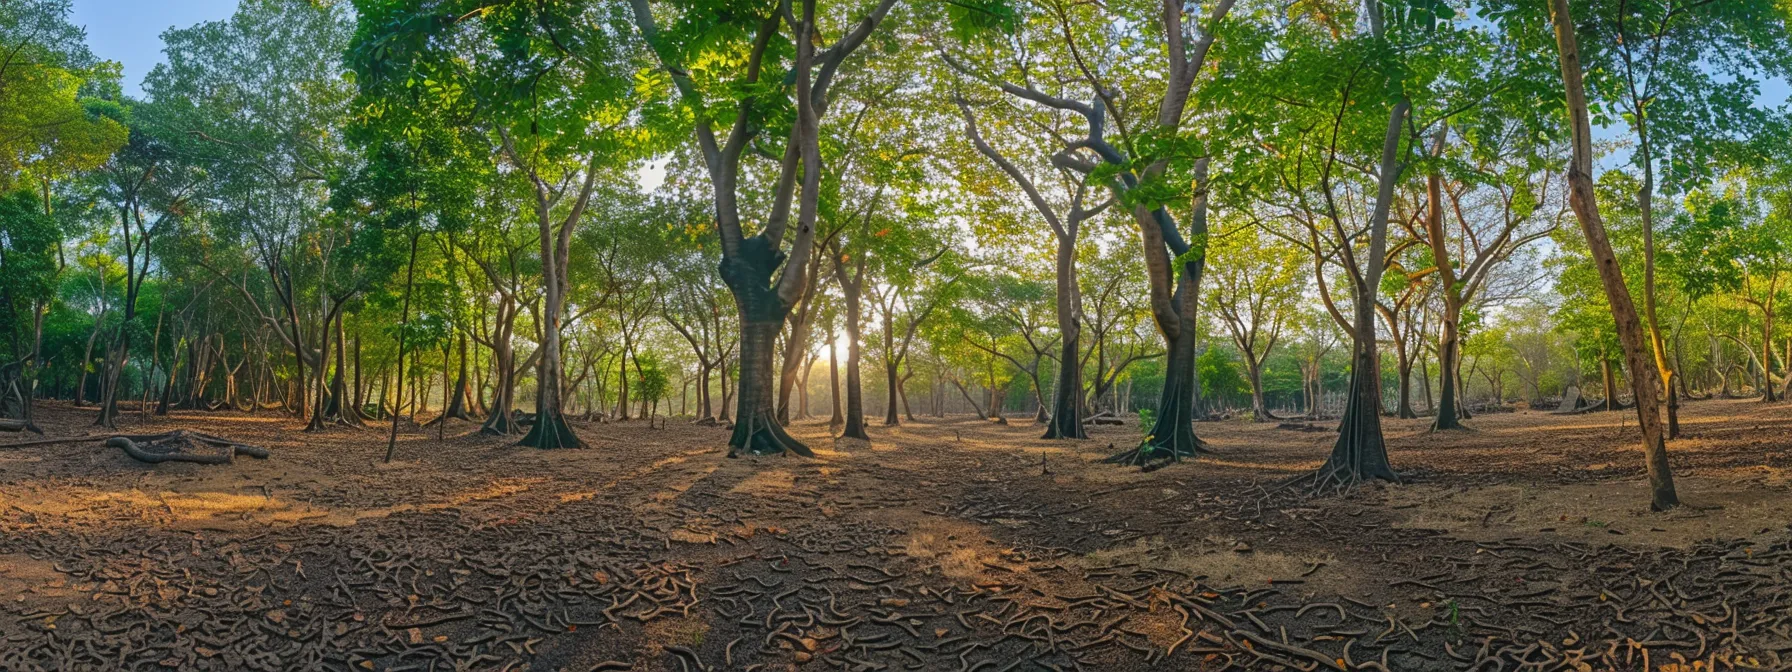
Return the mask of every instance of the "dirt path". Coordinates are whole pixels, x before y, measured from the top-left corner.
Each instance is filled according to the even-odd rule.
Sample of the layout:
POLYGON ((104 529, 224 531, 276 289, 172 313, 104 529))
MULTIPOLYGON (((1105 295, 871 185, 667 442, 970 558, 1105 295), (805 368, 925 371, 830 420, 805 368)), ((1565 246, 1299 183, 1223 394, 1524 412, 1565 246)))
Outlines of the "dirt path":
MULTIPOLYGON (((1136 427, 1101 427, 1088 442, 1042 442, 1035 426, 926 418, 899 428, 874 428, 874 442, 832 441, 821 424, 793 428, 821 457, 722 459, 719 428, 582 425, 593 450, 540 453, 492 437, 404 434, 396 464, 381 465, 382 433, 342 429, 308 435, 287 418, 226 413, 153 418, 126 432, 192 428, 269 447, 274 457, 220 466, 139 464, 94 442, 0 450, 0 670, 984 670, 1700 670, 1792 668, 1792 508, 1787 475, 1792 407, 1715 400, 1686 405, 1687 438, 1673 447, 1688 510, 1649 514, 1631 418, 1621 413, 1569 416, 1523 413, 1476 417, 1474 433, 1427 434, 1421 421, 1389 421, 1393 460, 1414 482, 1315 501, 1277 486, 1323 457, 1331 435, 1233 422, 1198 427, 1220 454, 1148 474, 1094 462, 1137 439, 1136 427)), ((50 404, 42 413, 51 434, 83 434, 91 412, 50 404)))

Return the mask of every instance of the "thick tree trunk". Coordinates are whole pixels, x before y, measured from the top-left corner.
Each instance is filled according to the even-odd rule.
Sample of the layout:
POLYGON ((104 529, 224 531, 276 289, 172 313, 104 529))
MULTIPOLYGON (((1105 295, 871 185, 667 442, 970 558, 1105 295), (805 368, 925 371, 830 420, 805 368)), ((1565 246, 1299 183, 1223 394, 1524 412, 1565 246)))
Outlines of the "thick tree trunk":
POLYGON ((788 451, 807 457, 814 456, 809 448, 786 433, 776 414, 776 379, 778 371, 774 362, 778 334, 787 319, 789 309, 782 304, 772 277, 782 257, 766 240, 757 236, 744 240, 741 257, 724 257, 721 266, 721 276, 735 298, 741 329, 738 390, 735 423, 729 442, 729 457, 735 457, 742 453, 758 455, 782 454, 788 451))
MULTIPOLYGON (((547 208, 543 205, 539 214, 542 256, 553 258, 553 263, 545 264, 542 321, 543 341, 539 347, 537 378, 536 414, 529 432, 516 444, 541 449, 583 448, 587 445, 576 435, 565 416, 563 404, 562 316, 565 300, 563 292, 567 284, 567 274, 565 248, 556 244, 556 236, 549 222, 547 208)), ((562 225, 570 228, 574 223, 568 222, 562 225)))
POLYGON ((1621 268, 1610 245, 1597 203, 1593 174, 1592 133, 1577 38, 1568 0, 1551 0, 1551 16, 1557 40, 1573 140, 1573 157, 1568 174, 1570 202, 1599 271, 1603 287, 1611 308, 1630 373, 1642 437, 1646 468, 1651 484, 1653 509, 1665 510, 1679 505, 1667 454, 1658 398, 1661 387, 1654 367, 1650 365, 1644 341, 1644 330, 1624 281, 1621 268))
POLYGON ((1047 428, 1042 439, 1086 439, 1087 435, 1082 423, 1083 411, 1081 400, 1080 338, 1081 332, 1076 319, 1073 315, 1068 321, 1060 317, 1060 324, 1067 324, 1069 328, 1060 327, 1063 335, 1061 346, 1060 360, 1051 414, 1047 420, 1047 428))
POLYGON ((1404 98, 1392 107, 1380 162, 1378 192, 1370 223, 1370 242, 1364 258, 1365 270, 1356 288, 1352 341, 1352 363, 1350 391, 1332 454, 1313 476, 1314 490, 1323 491, 1336 487, 1347 488, 1363 481, 1377 479, 1399 482, 1388 460, 1380 423, 1381 399, 1380 373, 1376 345, 1375 297, 1382 277, 1389 215, 1396 184, 1404 168, 1398 161, 1400 138, 1412 104, 1404 98))
POLYGON ((1460 364, 1458 325, 1460 316, 1453 315, 1450 308, 1446 306, 1442 336, 1439 343, 1440 383, 1440 391, 1433 428, 1439 430, 1463 429, 1458 408, 1458 397, 1460 374, 1459 368, 1460 364))
POLYGON ((784 324, 782 318, 772 321, 748 319, 748 309, 743 306, 740 370, 735 428, 730 439, 730 458, 742 452, 761 455, 778 454, 788 451, 807 456, 814 455, 807 447, 788 435, 776 418, 774 381, 778 371, 773 365, 777 334, 784 324))
POLYGON ((1075 260, 1076 248, 1074 238, 1067 234, 1059 236, 1056 258, 1056 314, 1061 340, 1060 361, 1052 410, 1043 439, 1086 439, 1087 435, 1083 425, 1082 378, 1080 350, 1081 325, 1075 260))
POLYGON ((1204 452, 1204 443, 1195 435, 1193 427, 1199 395, 1195 372, 1197 334, 1195 326, 1195 297, 1198 293, 1198 278, 1204 261, 1189 262, 1179 277, 1173 300, 1180 326, 1171 335, 1166 334, 1166 356, 1163 387, 1160 396, 1157 415, 1151 432, 1138 448, 1120 453, 1106 459, 1111 463, 1136 465, 1149 469, 1186 458, 1193 458, 1204 452))
POLYGON ((1201 279, 1205 268, 1207 227, 1207 159, 1200 159, 1195 166, 1196 195, 1190 219, 1191 236, 1190 259, 1177 263, 1165 231, 1174 232, 1173 221, 1165 210, 1145 211, 1142 206, 1135 207, 1133 213, 1146 246, 1147 269, 1152 278, 1152 309, 1154 320, 1166 343, 1165 372, 1156 421, 1151 432, 1138 448, 1106 458, 1108 462, 1137 465, 1149 469, 1204 453, 1204 443, 1195 435, 1193 424, 1200 395, 1196 372, 1197 310, 1201 279))
MULTIPOLYGON (((901 386, 898 369, 898 363, 893 359, 886 356, 885 365, 887 400, 884 426, 900 426, 900 419, 898 413, 899 394, 901 386)), ((886 353, 890 343, 890 339, 886 337, 886 353)))
POLYGON ((869 440, 865 427, 861 375, 861 307, 863 272, 862 258, 855 273, 856 279, 850 282, 844 282, 844 270, 840 271, 842 290, 846 311, 846 328, 849 342, 846 366, 846 406, 842 437, 869 440))
MULTIPOLYGON (((1334 482, 1345 485, 1366 480, 1379 479, 1399 482, 1399 478, 1389 464, 1380 424, 1381 388, 1373 336, 1367 339, 1353 339, 1353 350, 1350 392, 1333 451, 1319 473, 1320 488, 1328 487, 1334 482)), ((1357 328, 1365 328, 1364 321, 1359 316, 1357 328)), ((1366 326, 1371 331, 1374 325, 1371 320, 1366 326)))

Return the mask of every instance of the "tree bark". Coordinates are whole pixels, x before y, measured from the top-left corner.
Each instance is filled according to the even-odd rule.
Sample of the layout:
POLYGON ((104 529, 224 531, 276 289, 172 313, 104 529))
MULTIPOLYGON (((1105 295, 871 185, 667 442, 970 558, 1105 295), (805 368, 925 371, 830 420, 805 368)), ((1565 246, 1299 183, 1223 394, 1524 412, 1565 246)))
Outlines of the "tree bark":
POLYGON ((556 224, 546 182, 535 176, 537 221, 543 270, 542 342, 538 348, 536 415, 530 430, 517 444, 541 449, 584 448, 586 444, 576 435, 565 416, 563 407, 562 316, 569 279, 570 238, 595 187, 597 168, 594 158, 585 168, 584 183, 564 219, 556 224))
POLYGON ((842 437, 869 440, 865 428, 861 376, 861 348, 862 292, 865 265, 862 255, 855 265, 852 278, 848 279, 843 263, 835 265, 845 305, 845 325, 848 337, 848 355, 846 365, 846 406, 842 437))
POLYGON ((841 396, 841 387, 838 356, 838 348, 831 338, 828 346, 831 392, 830 401, 832 409, 832 415, 829 423, 830 427, 843 425, 844 421, 841 396))
POLYGON ((1333 452, 1313 476, 1316 490, 1325 490, 1335 486, 1346 488, 1367 480, 1400 481, 1389 462, 1380 423, 1381 397, 1380 373, 1376 343, 1375 302, 1384 269, 1389 214, 1396 185, 1404 166, 1399 163, 1398 154, 1402 131, 1411 109, 1411 101, 1403 98, 1391 107, 1379 168, 1378 194, 1369 224, 1370 242, 1364 261, 1365 268, 1357 280, 1352 334, 1352 364, 1349 394, 1333 452))
POLYGON ((414 280, 416 253, 421 232, 411 231, 404 297, 401 312, 401 323, 397 339, 398 343, 397 372, 396 378, 398 387, 392 414, 388 444, 384 459, 384 463, 390 463, 395 455, 396 447, 396 438, 402 409, 396 405, 402 403, 404 391, 406 342, 410 313, 409 309, 414 280))
POLYGON ((1570 202, 1601 276, 1602 285, 1611 308, 1630 375, 1643 441, 1646 469, 1650 480, 1653 508, 1658 511, 1677 507, 1679 503, 1667 457, 1666 441, 1660 415, 1659 393, 1662 388, 1643 343, 1644 331, 1609 240, 1598 208, 1593 177, 1593 153, 1587 96, 1584 90, 1582 65, 1569 0, 1551 0, 1551 16, 1558 47, 1573 141, 1573 156, 1568 173, 1570 202))
POLYGON ((1082 333, 1075 261, 1076 250, 1075 229, 1079 213, 1073 211, 1069 224, 1073 229, 1058 237, 1056 255, 1056 313, 1061 340, 1058 372, 1052 408, 1043 439, 1087 439, 1083 421, 1081 353, 1080 340, 1082 333))

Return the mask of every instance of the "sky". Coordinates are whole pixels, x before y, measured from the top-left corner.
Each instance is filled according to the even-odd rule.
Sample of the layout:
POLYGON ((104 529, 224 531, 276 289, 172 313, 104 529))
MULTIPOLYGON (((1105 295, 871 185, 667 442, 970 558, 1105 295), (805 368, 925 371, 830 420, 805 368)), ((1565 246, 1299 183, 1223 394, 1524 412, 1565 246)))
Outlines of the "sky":
POLYGON ((86 29, 89 48, 100 58, 117 61, 123 64, 125 93, 134 97, 141 96, 141 84, 145 76, 155 65, 163 62, 161 33, 172 27, 186 27, 200 22, 228 18, 234 11, 238 0, 74 0, 73 23, 86 29))

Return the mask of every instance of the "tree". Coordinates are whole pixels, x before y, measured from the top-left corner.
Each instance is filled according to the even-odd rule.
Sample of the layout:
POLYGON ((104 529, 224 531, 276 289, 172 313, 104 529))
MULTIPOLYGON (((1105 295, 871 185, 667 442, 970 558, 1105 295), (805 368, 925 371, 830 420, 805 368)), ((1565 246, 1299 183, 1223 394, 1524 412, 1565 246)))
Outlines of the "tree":
POLYGON ((1025 194, 1028 201, 1049 226, 1055 240, 1057 330, 1061 349, 1053 406, 1044 439, 1087 439, 1082 422, 1084 405, 1081 362, 1081 339, 1084 317, 1076 266, 1078 241, 1084 222, 1097 217, 1113 203, 1112 195, 1090 206, 1088 183, 1063 166, 1054 170, 1054 195, 1069 194, 1067 204, 1056 206, 1049 202, 1035 180, 991 145, 979 131, 975 115, 966 101, 961 97, 955 100, 964 119, 966 136, 981 154, 994 164, 1025 194))
POLYGON ((1264 363, 1276 346, 1282 342, 1285 332, 1298 315, 1299 305, 1306 290, 1302 251, 1297 247, 1277 244, 1255 226, 1247 224, 1213 237, 1208 249, 1215 261, 1207 275, 1213 281, 1207 300, 1243 360, 1251 396, 1253 421, 1264 422, 1276 419, 1265 403, 1263 375, 1264 363))
POLYGON ((1592 174, 1593 166, 1592 129, 1576 30, 1568 0, 1551 0, 1549 17, 1554 29, 1566 99, 1566 109, 1573 142, 1573 154, 1568 173, 1569 199, 1598 270, 1612 312, 1630 378, 1641 430, 1653 510, 1662 511, 1679 506, 1666 449, 1666 439, 1661 417, 1660 400, 1662 387, 1657 370, 1644 350, 1643 329, 1601 219, 1592 174))
POLYGON ((1538 147, 1533 141, 1536 127, 1528 102, 1501 100, 1464 119, 1460 126, 1442 125, 1437 132, 1433 152, 1440 161, 1426 176, 1426 207, 1421 238, 1429 249, 1441 301, 1441 333, 1437 340, 1441 390, 1434 429, 1461 429, 1458 390, 1464 379, 1461 371, 1464 310, 1486 298, 1501 300, 1518 294, 1535 279, 1509 280, 1500 272, 1533 243, 1551 236, 1563 214, 1558 191, 1551 191, 1556 178, 1551 146, 1538 147), (1455 144, 1448 142, 1453 133, 1461 137, 1455 144), (1458 154, 1445 155, 1454 146, 1458 154))
POLYGON ((569 292, 572 239, 603 176, 632 160, 654 139, 652 110, 640 114, 630 37, 623 26, 608 20, 610 5, 599 2, 534 3, 519 1, 491 3, 457 0, 416 4, 394 0, 364 0, 357 6, 361 29, 351 49, 364 96, 373 102, 376 115, 406 116, 401 106, 419 106, 482 132, 522 186, 522 199, 532 214, 541 271, 540 339, 536 360, 537 412, 529 431, 519 443, 540 448, 583 447, 565 417, 563 399, 563 340, 569 292))
POLYGON ((365 234, 353 209, 330 207, 337 180, 351 162, 342 132, 353 93, 335 58, 317 59, 317 53, 339 54, 348 42, 350 24, 341 4, 275 0, 244 3, 231 18, 170 32, 166 37, 169 62, 154 69, 144 83, 153 100, 134 112, 172 161, 202 173, 205 187, 195 195, 219 214, 219 226, 210 230, 230 251, 239 246, 254 250, 273 295, 268 308, 236 271, 233 259, 199 257, 218 279, 234 287, 293 352, 299 386, 298 413, 310 412, 309 430, 323 429, 333 419, 353 423, 356 416, 330 415, 331 393, 328 376, 332 327, 354 299, 382 275, 363 253, 379 238, 365 234))
POLYGON ((711 180, 722 252, 720 274, 735 298, 741 324, 738 408, 729 453, 776 454, 788 451, 809 457, 813 452, 787 434, 776 420, 773 359, 776 337, 802 293, 814 244, 822 173, 820 121, 829 109, 829 89, 846 59, 861 47, 886 17, 896 0, 882 0, 849 28, 822 31, 815 0, 803 0, 791 14, 777 11, 726 13, 730 20, 716 22, 710 7, 684 7, 664 34, 649 0, 631 0, 635 25, 677 91, 678 100, 695 115, 693 132, 711 180), (789 125, 789 133, 777 165, 773 201, 762 228, 750 237, 743 231, 739 188, 744 156, 770 122, 789 125), (748 54, 739 70, 697 78, 686 64, 686 59, 707 50, 738 50, 748 54), (761 84, 762 72, 776 69, 788 58, 794 86, 761 84), (792 202, 797 210, 793 237, 786 254, 784 237, 790 226, 792 202), (817 50, 823 34, 840 34, 838 41, 817 50), (784 116, 793 107, 796 119, 784 116), (750 33, 750 46, 740 43, 750 33), (779 50, 770 49, 776 36, 779 50))
POLYGON ((1665 186, 1673 194, 1708 176, 1715 155, 1749 154, 1754 139, 1763 135, 1767 115, 1754 105, 1760 76, 1783 76, 1792 70, 1792 17, 1783 4, 1764 0, 1729 0, 1721 3, 1695 0, 1630 0, 1587 3, 1584 27, 1591 31, 1581 58, 1593 75, 1586 81, 1591 99, 1616 108, 1636 144, 1630 158, 1641 175, 1635 198, 1642 221, 1642 304, 1652 357, 1667 398, 1668 439, 1679 435, 1677 372, 1670 359, 1658 307, 1656 193, 1665 186))
POLYGON ((1185 13, 1182 3, 1164 0, 1156 13, 1104 18, 1102 7, 1052 5, 1032 14, 1040 25, 1015 24, 1023 39, 1044 39, 1056 43, 1040 51, 1021 41, 1014 54, 996 53, 989 59, 1001 64, 977 66, 950 55, 946 62, 963 74, 990 84, 1018 102, 1072 113, 1086 123, 1087 133, 1062 139, 1053 161, 1109 188, 1138 227, 1148 273, 1152 313, 1167 346, 1166 375, 1156 425, 1143 446, 1115 456, 1115 462, 1143 465, 1195 456, 1201 446, 1193 431, 1196 310, 1205 256, 1209 152, 1183 137, 1190 95, 1235 0, 1219 0, 1199 25, 1184 27, 1185 13), (1118 58, 1105 42, 1113 36, 1100 32, 1115 26, 1157 31, 1131 42, 1152 49, 1152 58, 1167 57, 1167 69, 1153 82, 1136 82, 1157 94, 1155 110, 1117 103, 1121 92, 1104 68, 1092 67, 1082 54, 1094 43, 1102 46, 1092 52, 1118 58), (1030 59, 1041 53, 1067 56, 1077 65, 1044 84, 1032 79, 1030 59), (1186 238, 1168 207, 1188 202, 1190 231, 1186 238), (1119 144, 1109 138, 1110 122, 1119 135, 1119 144), (1153 140, 1136 142, 1133 129, 1153 140), (1077 25, 1090 32, 1078 34, 1077 25))

